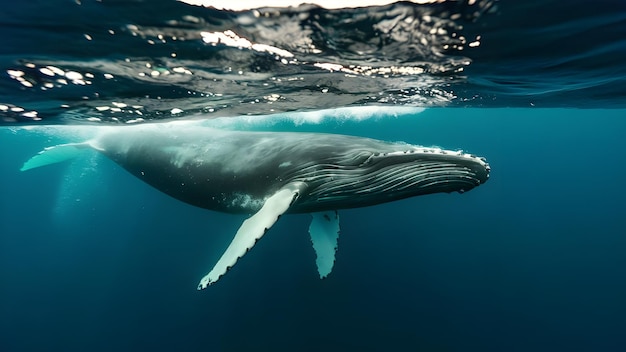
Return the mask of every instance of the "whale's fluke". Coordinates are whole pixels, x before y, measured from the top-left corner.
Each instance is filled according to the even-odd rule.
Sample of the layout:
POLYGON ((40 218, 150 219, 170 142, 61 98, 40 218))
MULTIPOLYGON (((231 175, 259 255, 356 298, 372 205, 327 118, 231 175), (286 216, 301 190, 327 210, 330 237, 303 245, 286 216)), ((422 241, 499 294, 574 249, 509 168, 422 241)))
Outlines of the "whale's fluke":
POLYGON ((243 222, 229 246, 210 272, 202 278, 198 286, 198 290, 204 289, 215 282, 223 275, 249 250, 253 247, 256 243, 277 220, 280 216, 286 212, 299 195, 307 186, 301 182, 295 182, 287 185, 271 196, 265 201, 261 209, 255 214, 243 222))
POLYGON ((62 162, 73 159, 84 151, 90 145, 87 143, 70 143, 66 144, 62 144, 46 148, 25 162, 20 171, 24 171, 43 166, 62 162))
POLYGON ((314 249, 316 253, 316 264, 320 278, 325 278, 332 270, 334 264, 337 247, 337 241, 339 234, 339 217, 337 211, 320 212, 311 213, 313 219, 309 228, 309 232, 314 249))

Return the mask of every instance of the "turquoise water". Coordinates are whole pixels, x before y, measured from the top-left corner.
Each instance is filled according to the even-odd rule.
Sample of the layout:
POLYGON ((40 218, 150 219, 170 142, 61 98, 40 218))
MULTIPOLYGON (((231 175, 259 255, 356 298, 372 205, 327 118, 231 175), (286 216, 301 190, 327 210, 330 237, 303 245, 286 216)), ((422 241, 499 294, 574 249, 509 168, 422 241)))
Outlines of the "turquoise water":
MULTIPOLYGON (((626 225, 622 203, 626 190, 622 185, 625 123, 620 110, 529 109, 435 109, 387 120, 300 125, 299 130, 322 130, 470 150, 487 157, 493 169, 489 183, 465 194, 442 194, 420 197, 369 208, 342 211, 339 247, 335 268, 327 280, 318 279, 308 233, 308 215, 285 215, 270 231, 225 277, 205 291, 195 291, 197 280, 216 262, 244 217, 210 212, 175 201, 142 183, 105 158, 97 155, 24 173, 18 171, 24 161, 40 149, 58 140, 31 132, 2 130, 3 197, 0 201, 0 270, 3 343, 8 351, 39 350, 261 350, 337 350, 354 349, 523 351, 538 350, 619 351, 624 344, 625 272, 626 225)), ((290 129, 286 122, 276 129, 290 129)))
POLYGON ((616 1, 568 2, 567 12, 559 1, 526 2, 462 1, 423 6, 403 4, 348 10, 328 10, 306 7, 284 10, 221 11, 172 2, 82 1, 28 1, 7 5, 0 17, 0 121, 0 351, 430 351, 623 351, 626 347, 626 219, 623 206, 626 145, 624 40, 626 11, 616 1), (160 193, 96 152, 71 161, 20 173, 23 163, 43 148, 93 135, 102 126, 200 118, 214 126, 251 130, 328 132, 464 150, 487 158, 491 167, 490 181, 470 192, 422 196, 372 207, 341 211, 341 231, 334 271, 323 281, 318 276, 308 233, 309 215, 284 215, 226 276, 204 291, 195 286, 220 257, 245 217, 197 209, 160 193), (247 40, 291 53, 227 44, 228 30, 247 40), (221 42, 213 43, 200 32, 222 33, 221 42))

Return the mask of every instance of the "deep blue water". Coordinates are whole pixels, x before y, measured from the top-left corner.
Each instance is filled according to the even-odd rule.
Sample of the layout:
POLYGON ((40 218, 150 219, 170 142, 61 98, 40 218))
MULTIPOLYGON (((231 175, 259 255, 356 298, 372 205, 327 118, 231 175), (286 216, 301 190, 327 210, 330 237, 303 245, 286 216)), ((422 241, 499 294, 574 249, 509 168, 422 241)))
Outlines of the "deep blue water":
POLYGON ((0 351, 348 351, 626 351, 626 229, 624 176, 626 172, 625 67, 626 13, 623 2, 547 1, 471 1, 422 6, 403 4, 353 10, 295 9, 265 16, 195 7, 177 2, 81 1, 16 1, 0 12, 0 119, 0 340, 0 351), (113 124, 155 119, 215 118, 212 123, 257 130, 330 132, 465 150, 487 158, 492 168, 490 180, 471 192, 423 196, 366 208, 341 211, 341 232, 335 267, 328 278, 319 280, 308 233, 309 215, 285 215, 219 283, 197 292, 197 282, 217 260, 245 217, 211 212, 179 202, 146 185, 103 156, 90 153, 74 161, 20 173, 23 162, 46 147, 67 141, 64 135, 44 125, 113 124), (291 52, 297 63, 261 51, 203 42, 198 32, 224 32, 228 29, 251 41, 291 52), (480 36, 479 47, 442 48, 461 44, 453 29, 471 41, 480 36), (335 108, 318 114, 336 116, 320 121, 296 112, 335 108), (333 63, 353 71, 318 67, 316 63, 333 63), (392 109, 401 106, 425 107, 425 111, 392 109), (444 34, 429 35, 434 27, 450 30, 444 34), (374 106, 367 113, 356 108, 374 106))
POLYGON ((309 215, 285 215, 270 231, 222 280, 202 292, 194 290, 198 280, 220 255, 244 217, 204 211, 173 200, 137 180, 103 157, 83 160, 24 173, 17 171, 27 157, 56 140, 23 132, 2 131, 3 196, 0 201, 0 278, 1 342, 5 351, 52 350, 74 351, 97 350, 322 350, 529 351, 621 351, 626 344, 626 256, 626 220, 622 203, 626 190, 623 186, 626 123, 620 110, 529 109, 431 109, 421 114, 386 121, 300 126, 307 130, 324 129, 339 133, 365 134, 377 138, 460 147, 488 157, 493 169, 490 181, 470 193, 425 196, 368 208, 342 211, 338 256, 332 275, 319 281, 307 233, 309 215))

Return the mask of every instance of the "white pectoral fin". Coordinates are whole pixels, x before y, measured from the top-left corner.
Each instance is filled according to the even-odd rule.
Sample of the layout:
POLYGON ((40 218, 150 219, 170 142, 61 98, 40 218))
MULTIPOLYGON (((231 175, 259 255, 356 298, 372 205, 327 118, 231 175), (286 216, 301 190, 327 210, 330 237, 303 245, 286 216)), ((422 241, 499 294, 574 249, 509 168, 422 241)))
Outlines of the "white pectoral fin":
POLYGON ((337 242, 339 234, 339 217, 337 211, 325 211, 311 214, 313 218, 309 228, 309 232, 316 255, 316 262, 320 278, 325 278, 332 270, 334 264, 337 247, 337 242))
POLYGON ((303 183, 292 183, 282 188, 267 199, 261 209, 255 214, 243 222, 229 246, 211 271, 201 279, 197 290, 201 290, 214 283, 232 267, 247 251, 251 249, 254 245, 278 219, 281 215, 287 211, 291 205, 297 198, 305 186, 303 183))
POLYGON ((85 150, 90 145, 87 143, 69 143, 67 144, 62 144, 46 148, 25 162, 20 171, 24 171, 43 166, 58 163, 75 158, 77 156, 85 150))

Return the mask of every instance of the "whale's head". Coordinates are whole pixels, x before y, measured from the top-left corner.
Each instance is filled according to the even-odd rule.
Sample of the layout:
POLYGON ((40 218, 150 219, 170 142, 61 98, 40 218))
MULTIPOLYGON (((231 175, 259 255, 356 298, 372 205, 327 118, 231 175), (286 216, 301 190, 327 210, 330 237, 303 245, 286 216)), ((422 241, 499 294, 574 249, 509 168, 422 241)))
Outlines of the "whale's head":
POLYGON ((489 177, 490 167, 484 158, 458 151, 403 145, 388 145, 384 152, 366 149, 358 149, 337 155, 323 163, 302 172, 300 176, 309 186, 303 201, 297 206, 303 211, 315 211, 319 209, 333 209, 352 208, 379 204, 410 197, 436 193, 466 192, 486 182, 489 177))

